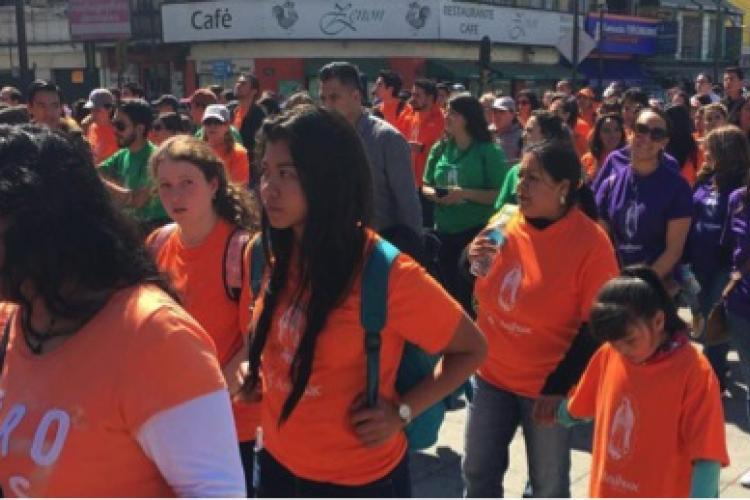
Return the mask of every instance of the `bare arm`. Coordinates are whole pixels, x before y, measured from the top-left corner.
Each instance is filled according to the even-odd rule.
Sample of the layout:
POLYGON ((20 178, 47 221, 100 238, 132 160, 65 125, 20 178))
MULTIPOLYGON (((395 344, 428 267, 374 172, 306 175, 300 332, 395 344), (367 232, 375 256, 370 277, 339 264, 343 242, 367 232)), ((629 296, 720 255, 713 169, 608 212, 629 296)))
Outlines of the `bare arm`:
POLYGON ((681 258, 692 218, 687 217, 683 218, 670 220, 667 226, 666 247, 664 251, 651 266, 652 268, 660 277, 665 278, 674 268, 681 258))

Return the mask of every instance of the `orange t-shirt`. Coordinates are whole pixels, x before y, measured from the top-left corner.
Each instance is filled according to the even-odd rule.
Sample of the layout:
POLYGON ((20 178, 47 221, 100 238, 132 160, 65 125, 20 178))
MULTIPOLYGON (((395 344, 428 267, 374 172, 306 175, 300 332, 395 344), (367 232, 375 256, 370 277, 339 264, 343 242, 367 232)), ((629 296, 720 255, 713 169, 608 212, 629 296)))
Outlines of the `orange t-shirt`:
POLYGON ((528 224, 519 213, 506 227, 506 239, 487 276, 476 280, 475 293, 478 305, 477 324, 488 339, 489 353, 477 373, 485 380, 496 387, 527 397, 537 398, 547 378, 564 357, 583 322, 587 321, 590 308, 596 295, 603 284, 619 272, 613 248, 605 231, 576 207, 561 219, 542 231, 528 224))
MULTIPOLYGON (((247 330, 241 322, 239 309, 240 305, 227 297, 224 285, 224 267, 223 262, 226 244, 235 227, 220 219, 206 239, 197 247, 184 247, 179 236, 179 230, 175 230, 164 243, 155 259, 160 271, 167 273, 185 308, 203 327, 211 337, 216 347, 220 366, 224 367, 243 347, 247 330)), ((260 410, 258 404, 250 404, 240 401, 234 401, 233 407, 239 442, 252 441, 260 421, 260 410)), ((148 236, 147 245, 151 242, 158 230, 148 236)))
POLYGON ((250 107, 245 107, 239 104, 234 111, 234 116, 232 121, 232 125, 234 126, 237 131, 241 130, 242 123, 250 107))
POLYGON ((195 321, 162 291, 152 286, 137 286, 117 292, 99 313, 70 338, 53 350, 41 355, 33 354, 23 339, 17 315, 13 318, 8 349, 0 383, 1 394, 0 421, 5 423, 3 458, 0 462, 0 483, 5 496, 58 497, 88 496, 93 497, 159 497, 175 496, 155 464, 143 451, 136 439, 140 427, 156 414, 225 387, 211 339, 195 321))
POLYGON ((423 147, 421 152, 412 152, 412 163, 417 187, 421 188, 423 184, 423 176, 426 162, 433 145, 440 140, 443 134, 445 123, 445 118, 441 110, 436 104, 431 109, 424 113, 415 111, 404 119, 405 133, 405 138, 409 141, 415 141, 421 143, 423 147))
POLYGON ((699 145, 695 156, 695 162, 691 156, 687 158, 680 171, 681 176, 689 183, 691 187, 694 185, 697 179, 697 175, 704 162, 704 150, 702 145, 699 145))
POLYGON ((414 113, 413 108, 408 104, 403 105, 401 112, 399 113, 398 109, 400 101, 397 99, 388 102, 384 102, 378 105, 377 109, 381 112, 385 120, 406 136, 408 132, 408 126, 407 122, 410 115, 414 113))
POLYGON ((589 496, 594 497, 689 497, 693 464, 697 460, 712 460, 727 466, 729 462, 726 446, 723 411, 718 383, 709 362, 695 347, 687 343, 665 358, 654 362, 636 365, 628 361, 607 343, 593 356, 568 404, 569 412, 576 418, 595 418, 589 496))
POLYGON ((98 166, 102 162, 118 151, 119 147, 117 141, 114 128, 111 124, 102 125, 92 122, 88 129, 86 137, 91 147, 92 153, 94 157, 94 164, 98 166))
MULTIPOLYGON (((356 278, 347 298, 329 316, 317 339, 312 372, 304 395, 285 423, 279 425, 281 410, 291 388, 289 374, 290 364, 304 329, 304 312, 292 305, 292 297, 299 279, 297 269, 290 269, 285 289, 281 292, 262 359, 263 394, 261 404, 265 448, 293 474, 306 479, 343 485, 362 485, 381 478, 393 470, 406 453, 407 443, 404 433, 398 433, 385 443, 375 448, 366 448, 357 438, 349 422, 349 414, 352 403, 366 388, 365 334, 360 323, 361 277, 356 278)), ((409 341, 432 353, 438 353, 449 344, 463 315, 461 307, 425 271, 408 256, 401 254, 392 265, 388 282, 387 321, 381 333, 380 394, 386 400, 396 400, 395 379, 405 341, 409 341)), ((254 322, 262 312, 263 301, 260 297, 254 310, 254 322)), ((370 231, 368 237, 370 244, 376 236, 370 231)))
POLYGON ((578 118, 573 133, 576 151, 580 157, 589 151, 588 141, 591 130, 591 126, 580 118, 578 118))
POLYGON ((597 160, 590 151, 584 154, 580 159, 586 179, 590 180, 594 178, 598 169, 598 164, 597 160))
POLYGON ((235 142, 232 151, 227 151, 224 145, 213 148, 214 153, 221 159, 224 164, 229 181, 245 187, 249 185, 250 177, 250 169, 248 152, 242 145, 235 142))

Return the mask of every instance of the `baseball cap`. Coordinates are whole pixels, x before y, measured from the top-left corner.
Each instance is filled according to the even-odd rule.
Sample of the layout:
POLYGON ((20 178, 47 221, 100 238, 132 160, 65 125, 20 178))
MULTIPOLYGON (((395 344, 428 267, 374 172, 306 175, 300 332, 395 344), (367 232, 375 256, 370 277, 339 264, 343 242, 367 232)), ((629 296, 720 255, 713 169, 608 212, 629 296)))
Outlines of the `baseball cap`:
POLYGON ((218 104, 212 104, 206 107, 202 120, 203 123, 210 119, 220 120, 223 123, 228 123, 230 119, 230 114, 228 109, 226 106, 218 104))
POLYGON ((174 95, 168 94, 164 94, 157 99, 151 102, 152 106, 157 107, 164 105, 168 105, 172 106, 176 110, 179 106, 179 101, 174 95))
POLYGON ((100 108, 114 105, 115 99, 113 95, 108 89, 104 88, 98 88, 93 90, 92 90, 87 101, 84 106, 86 110, 87 109, 100 108))
POLYGON ((578 96, 586 97, 590 99, 595 99, 595 95, 592 89, 588 87, 587 87, 580 89, 577 93, 578 96))
POLYGON ((498 110, 502 110, 514 112, 516 111, 515 103, 512 97, 508 96, 502 96, 504 97, 499 97, 495 99, 493 103, 492 108, 498 110))

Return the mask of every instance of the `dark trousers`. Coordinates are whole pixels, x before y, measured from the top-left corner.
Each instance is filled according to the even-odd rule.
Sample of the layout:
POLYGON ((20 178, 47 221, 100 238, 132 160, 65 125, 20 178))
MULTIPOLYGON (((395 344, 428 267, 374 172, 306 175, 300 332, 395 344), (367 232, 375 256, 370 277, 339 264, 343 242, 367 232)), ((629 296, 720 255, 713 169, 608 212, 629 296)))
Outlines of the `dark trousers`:
POLYGON ((253 483, 253 477, 255 453, 254 450, 255 444, 255 440, 251 441, 239 442, 240 455, 242 466, 244 471, 247 493, 247 498, 255 498, 255 493, 253 483))
POLYGON ((359 486, 348 486, 317 482, 297 477, 280 463, 266 450, 262 450, 259 454, 260 470, 260 485, 258 491, 258 496, 263 498, 270 497, 274 498, 283 497, 291 498, 304 497, 333 497, 380 498, 411 497, 411 486, 408 462, 408 452, 394 470, 382 478, 371 483, 359 486))
POLYGON ((437 234, 441 242, 439 254, 439 262, 441 282, 445 289, 462 305, 464 309, 471 317, 475 316, 472 305, 473 284, 462 275, 459 268, 459 261, 463 250, 484 227, 480 226, 458 233, 448 233, 438 232, 437 234))

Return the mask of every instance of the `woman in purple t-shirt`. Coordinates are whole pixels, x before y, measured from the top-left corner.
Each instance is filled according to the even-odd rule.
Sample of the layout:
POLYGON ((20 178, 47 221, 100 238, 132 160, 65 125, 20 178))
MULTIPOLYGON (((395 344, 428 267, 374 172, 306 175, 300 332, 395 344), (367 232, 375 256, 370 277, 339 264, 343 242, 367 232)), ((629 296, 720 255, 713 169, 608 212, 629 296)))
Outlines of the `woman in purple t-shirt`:
MULTIPOLYGON (((661 111, 645 108, 637 114, 629 157, 620 155, 622 165, 613 166, 610 175, 599 184, 596 198, 601 222, 609 231, 613 239, 618 257, 622 267, 640 263, 648 265, 663 279, 668 282, 674 268, 681 258, 690 225, 692 208, 691 191, 689 186, 676 170, 666 165, 664 159, 664 150, 669 140, 670 126, 667 116, 661 111)), ((613 161, 615 155, 611 155, 609 161, 613 161)))
MULTIPOLYGON (((730 194, 741 186, 750 169, 750 147, 744 133, 738 128, 730 125, 720 127, 711 131, 704 139, 705 154, 703 167, 699 173, 693 193, 693 214, 685 255, 701 287, 701 291, 698 296, 701 314, 705 318, 720 296, 728 280, 731 264, 731 256, 728 248, 719 245, 727 215, 728 201, 730 194)), ((716 374, 723 393, 727 388, 726 373, 728 369, 726 357, 729 349, 729 342, 723 344, 707 346, 704 351, 716 374)), ((702 330, 694 333, 702 334, 702 330)))

